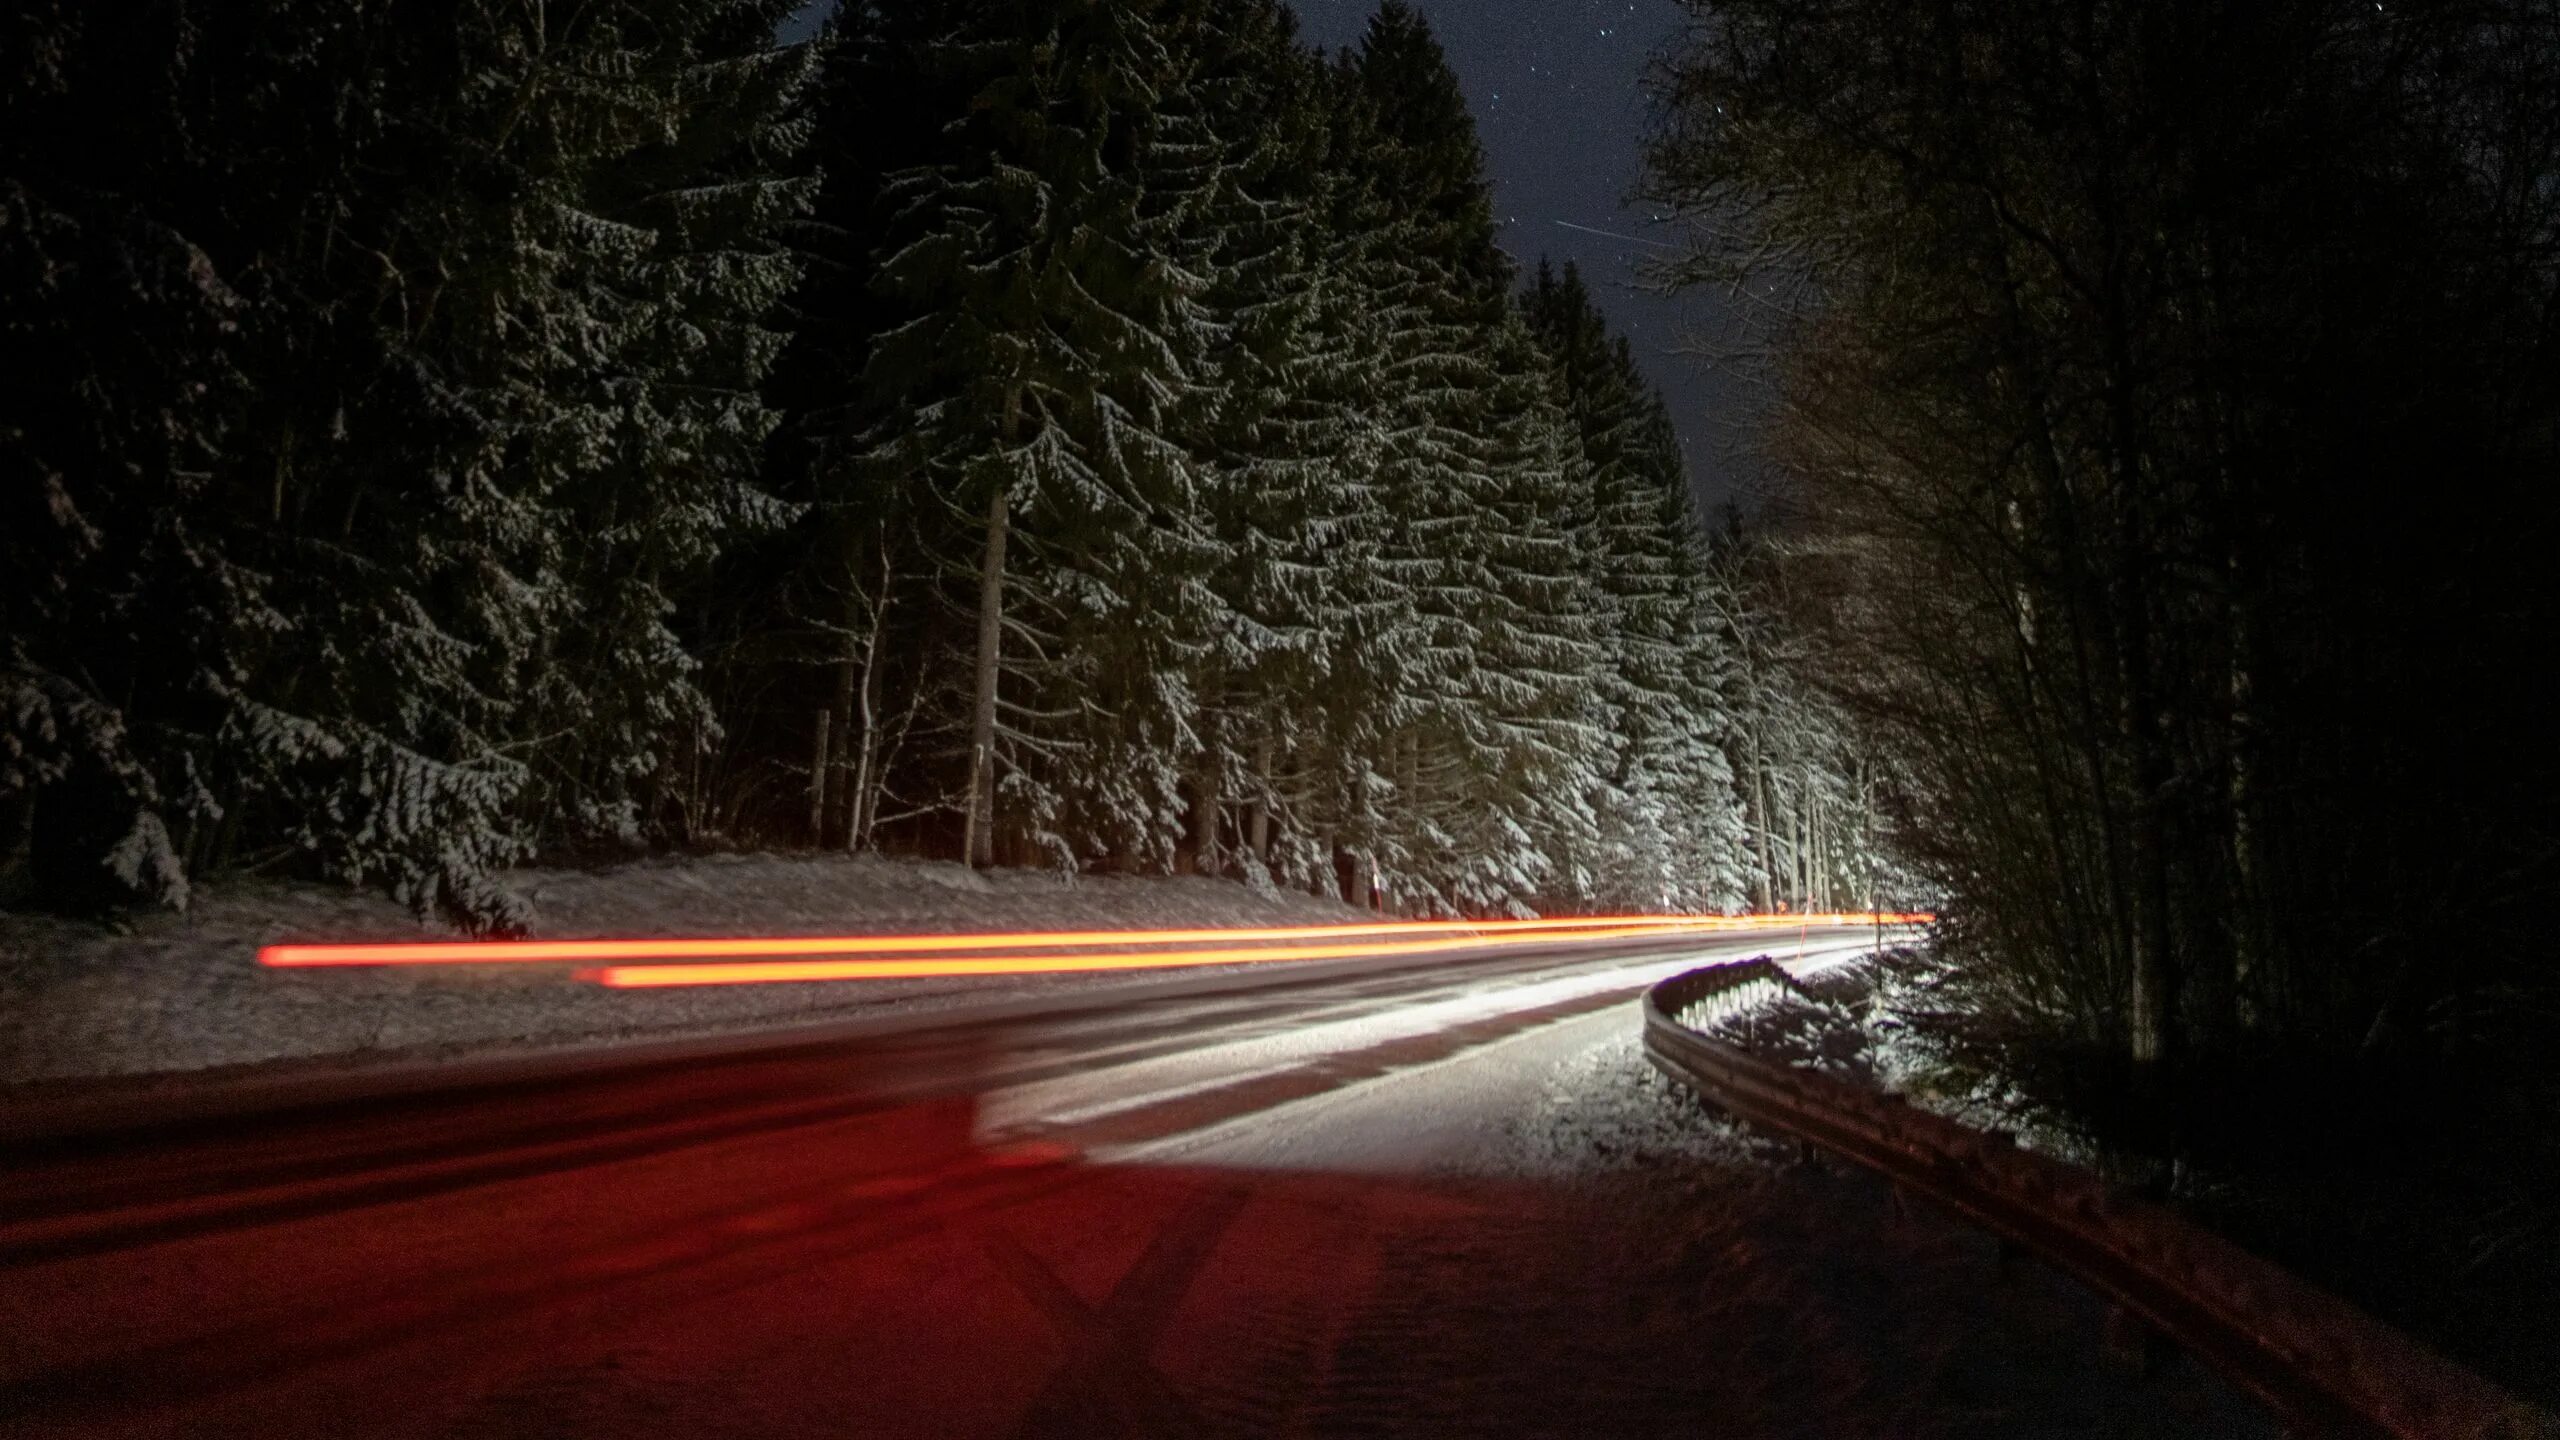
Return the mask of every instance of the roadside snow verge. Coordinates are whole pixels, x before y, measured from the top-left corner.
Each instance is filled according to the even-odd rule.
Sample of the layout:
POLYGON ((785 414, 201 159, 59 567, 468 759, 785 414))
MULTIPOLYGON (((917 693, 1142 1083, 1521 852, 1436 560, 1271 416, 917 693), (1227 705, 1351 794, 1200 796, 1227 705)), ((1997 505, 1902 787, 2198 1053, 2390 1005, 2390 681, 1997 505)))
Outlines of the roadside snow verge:
MULTIPOLYGON (((989 986, 1024 987, 1024 980, 931 980, 620 992, 574 982, 560 969, 267 971, 254 963, 258 946, 289 940, 388 941, 437 938, 386 898, 324 887, 250 882, 201 889, 190 914, 147 917, 119 927, 0 912, 0 1098, 23 1097, 114 1077, 205 1075, 305 1062, 345 1067, 775 1028, 920 1006, 989 986)), ((1307 894, 1263 893, 1205 877, 1086 877, 1069 882, 1044 872, 975 873, 956 865, 832 855, 726 855, 657 860, 592 871, 527 869, 510 878, 533 912, 532 934, 546 938, 821 934, 1240 926, 1357 921, 1362 912, 1307 894)), ((1098 983, 1087 977, 1031 982, 1064 986, 1098 983)))

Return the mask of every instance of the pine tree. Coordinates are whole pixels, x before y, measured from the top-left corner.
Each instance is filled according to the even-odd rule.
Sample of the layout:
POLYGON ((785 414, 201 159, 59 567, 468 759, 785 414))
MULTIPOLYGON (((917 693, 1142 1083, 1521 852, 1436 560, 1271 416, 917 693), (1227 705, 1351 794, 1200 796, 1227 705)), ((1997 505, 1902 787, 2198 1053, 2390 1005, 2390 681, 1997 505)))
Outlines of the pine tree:
POLYGON ((1560 275, 1543 262, 1521 301, 1524 314, 1558 369, 1591 481, 1590 577, 1608 649, 1600 675, 1610 723, 1610 754, 1595 802, 1600 835, 1589 873, 1603 879, 1595 898, 1614 908, 1724 908, 1741 900, 1730 857, 1739 834, 1730 770, 1723 752, 1720 674, 1730 651, 1711 605, 1677 437, 1659 395, 1648 386, 1627 341, 1610 333, 1577 269, 1569 263, 1560 275))
POLYGON ((1344 438, 1359 398, 1327 387, 1326 150, 1329 139, 1325 71, 1296 41, 1294 19, 1276 0, 1214 6, 1191 35, 1195 62, 1187 83, 1160 108, 1161 122, 1187 127, 1216 167, 1187 229, 1208 283, 1201 302, 1220 334, 1215 376, 1189 439, 1202 464, 1217 561, 1211 576, 1226 622, 1203 660, 1199 680, 1201 745, 1189 814, 1188 860, 1199 869, 1231 871, 1254 883, 1313 881, 1315 870, 1276 770, 1322 729, 1334 653, 1331 613, 1357 560, 1344 547, 1343 479, 1356 463, 1344 438))
POLYGON ((1391 659, 1403 594, 1383 564, 1388 523, 1379 482, 1383 435, 1376 412, 1385 374, 1378 322, 1364 273, 1381 210, 1361 167, 1375 145, 1375 129, 1354 77, 1294 51, 1258 121, 1240 104, 1228 122, 1262 148, 1265 169, 1242 167, 1265 184, 1256 201, 1269 208, 1281 245, 1240 271, 1249 294, 1227 297, 1248 344, 1230 370, 1226 412, 1236 423, 1220 438, 1232 561, 1223 571, 1254 660, 1236 676, 1232 762, 1250 777, 1242 828, 1248 874, 1361 899, 1367 876, 1346 846, 1362 834, 1363 802, 1383 792, 1374 768, 1395 695, 1391 659))
POLYGON ((776 50, 769 40, 789 0, 664 0, 632 18, 655 47, 626 100, 639 127, 590 166, 576 201, 591 214, 647 232, 651 242, 626 266, 594 266, 577 277, 581 288, 646 299, 629 316, 624 345, 606 367, 573 365, 550 382, 554 393, 583 399, 606 448, 561 495, 563 508, 587 522, 565 525, 561 577, 576 606, 550 664, 574 682, 554 687, 534 730, 563 737, 537 812, 561 818, 552 840, 641 842, 694 737, 716 733, 719 722, 694 678, 697 662, 670 627, 670 616, 724 547, 778 528, 790 512, 758 486, 764 439, 779 417, 758 392, 783 340, 769 320, 797 279, 798 265, 778 237, 810 204, 814 181, 787 172, 808 128, 807 97, 819 53, 813 46, 776 50))
POLYGON ((1408 6, 1383 5, 1344 75, 1368 126, 1359 158, 1365 208, 1350 221, 1359 243, 1345 265, 1373 325, 1378 500, 1385 520, 1377 564, 1393 596, 1365 633, 1381 706, 1361 754, 1346 765, 1341 808, 1347 843, 1426 907, 1476 910, 1523 904, 1551 885, 1564 843, 1584 827, 1581 768, 1595 715, 1585 707, 1590 635, 1570 533, 1580 478, 1542 360, 1509 309, 1509 266, 1494 246, 1489 187, 1462 94, 1426 24, 1408 6))
POLYGON ((196 240, 174 225, 164 194, 186 162, 183 83, 195 49, 181 17, 150 11, 107 26, 77 5, 22 6, 0 25, 0 317, 0 355, 15 378, 0 416, 0 725, 0 902, 31 898, 84 907, 135 896, 183 906, 188 887, 169 831, 214 809, 195 771, 168 763, 157 730, 184 701, 193 658, 212 649, 228 619, 263 613, 258 577, 241 574, 187 524, 242 419, 251 386, 243 371, 245 301, 196 240))
POLYGON ((842 482, 916 486, 973 541, 978 581, 960 796, 966 855, 990 862, 999 823, 1063 865, 1104 853, 1136 865, 1167 859, 1181 831, 1184 769, 1198 748, 1189 668, 1221 624, 1205 578, 1214 550, 1202 512, 1198 468, 1180 438, 1183 415, 1201 401, 1213 331, 1199 305, 1207 280, 1185 264, 1186 191, 1206 184, 1192 137, 1157 122, 1156 106, 1182 82, 1184 10, 1164 4, 1021 2, 999 6, 879 6, 879 44, 966 101, 966 116, 884 184, 878 290, 904 311, 878 335, 863 387, 870 421, 842 482))
POLYGON ((382 871, 421 908, 505 918, 485 874, 548 839, 636 838, 640 797, 701 719, 688 661, 665 626, 665 592, 730 537, 776 518, 748 481, 762 420, 752 390, 771 347, 752 319, 774 300, 789 272, 761 237, 798 202, 756 174, 782 146, 805 56, 761 57, 774 6, 735 0, 673 0, 596 17, 496 6, 472 10, 450 38, 403 13, 387 15, 364 59, 328 57, 369 92, 344 98, 363 153, 395 160, 389 182, 348 175, 346 251, 309 258, 323 279, 352 287, 344 252, 376 259, 396 304, 321 310, 306 342, 341 357, 333 429, 282 515, 308 581, 303 603, 330 618, 269 663, 297 671, 300 687, 277 702, 242 692, 239 748, 299 824, 298 842, 353 878, 382 871), (300 750, 277 745, 308 712, 321 730, 300 750), (383 637, 360 650, 334 641, 358 633, 383 637), (387 473, 374 459, 386 451, 408 462, 387 473))
MULTIPOLYGON (((763 342, 749 332, 781 278, 754 238, 793 203, 769 190, 713 224, 708 198, 766 163, 801 61, 760 61, 774 5, 683 0, 591 16, 496 5, 286 3, 251 14, 175 1, 152 9, 140 51, 57 17, 43 47, 62 83, 31 85, 34 104, 119 110, 75 190, 45 180, 46 161, 10 157, 75 231, 126 215, 164 277, 115 320, 192 325, 173 306, 191 291, 213 347, 178 352, 194 376, 126 372, 143 405, 219 409, 181 427, 187 456, 130 452, 149 427, 85 398, 72 408, 95 428, 47 457, 79 514, 120 519, 95 548, 135 583, 92 573, 89 596, 123 595, 131 617, 79 636, 12 602, 12 669, 93 737, 116 733, 122 801, 72 794, 65 766, 12 800, 21 814, 138 815, 117 867, 159 873, 271 853, 350 880, 381 880, 420 909, 479 926, 511 920, 492 873, 531 852, 556 805, 575 834, 631 830, 676 723, 697 708, 664 621, 663 590, 726 536, 772 515, 746 484, 763 342), (193 824, 173 849, 149 797, 174 790, 193 824), (138 106, 112 76, 143 53, 154 93, 138 106), (59 653, 77 654, 84 694, 62 692, 59 653)), ((21 703, 27 734, 63 726, 21 703)))

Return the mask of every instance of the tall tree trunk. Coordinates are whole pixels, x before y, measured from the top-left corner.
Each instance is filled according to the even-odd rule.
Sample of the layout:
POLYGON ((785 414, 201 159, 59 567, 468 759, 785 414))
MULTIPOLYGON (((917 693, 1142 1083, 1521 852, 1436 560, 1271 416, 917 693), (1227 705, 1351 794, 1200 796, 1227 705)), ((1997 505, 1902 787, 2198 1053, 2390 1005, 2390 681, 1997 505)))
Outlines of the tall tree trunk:
POLYGON ((2232 837, 2236 908, 2230 981, 2230 1026, 2235 1033, 2254 1026, 2261 1019, 2259 997, 2266 992, 2265 901, 2265 871, 2258 811, 2256 714, 2254 691, 2257 639, 2253 598, 2243 595, 2235 606, 2232 673, 2230 677, 2231 721, 2228 804, 2232 837))
MULTIPOLYGON (((980 587, 966 827, 964 833, 964 863, 978 869, 993 865, 995 739, 1002 630, 1002 612, 1009 519, 1009 486, 1000 480, 989 497, 980 587)), ((1018 386, 1007 393, 1002 435, 1004 445, 1014 445, 1020 422, 1021 396, 1018 386)))
POLYGON ((993 864, 993 819, 994 751, 1001 644, 1002 607, 1009 520, 1009 497, 1001 484, 990 498, 981 576, 964 861, 975 868, 987 868, 993 864))
POLYGON ((1809 834, 1807 824, 1810 795, 1809 771, 1800 765, 1799 781, 1800 793, 1791 810, 1791 830, 1792 908, 1801 914, 1807 907, 1811 889, 1809 834))
POLYGON ((2155 1087, 2173 1066, 2179 1039, 2179 958, 2171 914, 2169 871, 2171 863, 2167 810, 2173 769, 2162 714, 2165 705, 2154 648, 2152 553, 2142 447, 2126 300, 2111 288, 2107 306, 2109 472, 2115 503, 2114 607, 2123 676, 2122 735, 2133 760, 2129 886, 2134 907, 2129 1056, 2155 1087))
POLYGON ((1273 743, 1266 731, 1257 741, 1255 757, 1256 791, 1250 812, 1249 844, 1255 857, 1267 867, 1271 857, 1271 832, 1270 795, 1273 743))
POLYGON ((894 577, 885 530, 881 540, 881 589, 871 608, 871 621, 854 695, 858 708, 859 740, 845 843, 848 853, 869 847, 877 809, 875 774, 878 768, 880 729, 878 717, 878 664, 894 577))
POLYGON ((1756 739, 1753 743, 1752 767, 1758 824, 1757 849, 1759 890, 1759 912, 1766 915, 1774 910, 1776 882, 1773 850, 1775 834, 1770 808, 1766 766, 1756 739))
MULTIPOLYGON (((1342 878, 1342 898, 1348 904, 1365 909, 1369 903, 1369 866, 1365 857, 1357 847, 1345 846, 1337 851, 1337 868, 1342 878)), ((1351 800, 1355 835, 1375 835, 1377 827, 1368 783, 1369 769, 1364 759, 1353 777, 1351 800)))
POLYGON ((1861 863, 1867 911, 1872 914, 1881 914, 1878 867, 1876 861, 1875 824, 1875 806, 1872 780, 1867 778, 1864 763, 1860 762, 1860 783, 1861 863))
MULTIPOLYGON (((2170 916, 2168 869, 2170 863, 2165 814, 2170 768, 2159 726, 2147 616, 2129 627, 2126 726, 2134 763, 2134 796, 2131 844, 2132 886, 2135 903, 2130 1058, 2145 1067, 2167 1067, 2178 1038, 2176 1007, 2179 983, 2170 916)), ((2129 603, 2137 610, 2145 605, 2138 594, 2129 603)))
POLYGON ((1193 775, 1192 819, 1187 848, 1192 873, 1215 875, 1223 869, 1221 836, 1222 826, 1223 785, 1219 767, 1217 746, 1211 745, 1204 753, 1193 775))
POLYGON ((830 755, 830 724, 833 713, 825 708, 814 711, 813 761, 810 778, 810 843, 813 848, 823 848, 824 842, 825 806, 830 755))
POLYGON ((824 813, 834 809, 838 775, 842 775, 845 847, 852 850, 858 825, 858 784, 848 762, 853 752, 861 747, 866 737, 857 733, 856 690, 863 678, 863 664, 856 652, 853 625, 859 615, 860 601, 852 565, 847 565, 848 592, 842 640, 843 651, 838 660, 835 693, 828 730, 841 738, 837 743, 842 755, 829 757, 817 794, 822 816, 812 843, 824 846, 824 813))
POLYGON ((1803 908, 1809 911, 1821 909, 1826 894, 1820 796, 1813 768, 1808 764, 1804 773, 1803 827, 1806 877, 1803 908))

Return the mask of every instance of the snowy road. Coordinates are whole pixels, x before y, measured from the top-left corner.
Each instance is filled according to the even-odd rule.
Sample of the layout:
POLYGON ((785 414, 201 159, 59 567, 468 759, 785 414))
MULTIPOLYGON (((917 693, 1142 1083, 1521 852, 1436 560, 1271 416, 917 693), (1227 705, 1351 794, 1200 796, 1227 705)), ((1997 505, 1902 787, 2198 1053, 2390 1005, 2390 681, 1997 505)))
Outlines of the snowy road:
POLYGON ((2252 1433, 2253 1417, 2183 1368, 2145 1382, 2101 1364, 2089 1302, 1953 1223, 1897 1212, 1871 1184, 1811 1168, 1773 1170, 1640 1062, 1632 995, 1687 965, 1771 948, 1766 938, 1648 954, 1311 967, 1245 984, 1185 982, 1003 1001, 800 1049, 158 1134, 18 1149, 0 1181, 0 1430, 14 1435, 833 1436, 1404 1434, 2136 1435, 2252 1433))

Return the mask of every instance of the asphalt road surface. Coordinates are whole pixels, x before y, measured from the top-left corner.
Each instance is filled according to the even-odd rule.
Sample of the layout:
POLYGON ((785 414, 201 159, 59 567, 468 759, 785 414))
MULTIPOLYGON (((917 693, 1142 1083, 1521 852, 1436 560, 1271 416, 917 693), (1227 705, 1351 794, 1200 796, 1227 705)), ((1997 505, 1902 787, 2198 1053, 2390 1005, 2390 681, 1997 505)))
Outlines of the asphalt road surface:
POLYGON ((0 1434, 305 1437, 1672 1435, 2129 1436, 2273 1433, 2207 1377, 2106 1345, 2094 1301, 1966 1228, 1828 1166, 1779 1163, 1642 1065, 1634 994, 1690 964, 1768 951, 1767 938, 1660 948, 1324 964, 1019 995, 753 1054, 12 1146, 0 1158, 0 1434))

